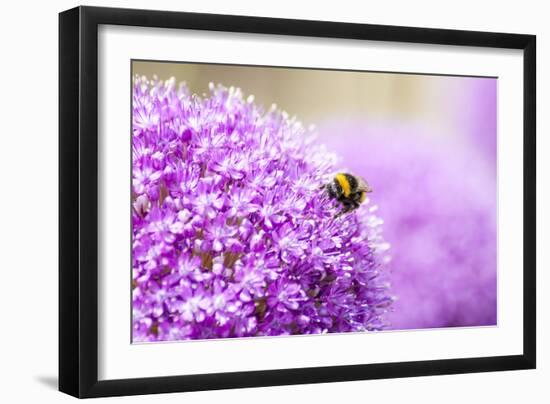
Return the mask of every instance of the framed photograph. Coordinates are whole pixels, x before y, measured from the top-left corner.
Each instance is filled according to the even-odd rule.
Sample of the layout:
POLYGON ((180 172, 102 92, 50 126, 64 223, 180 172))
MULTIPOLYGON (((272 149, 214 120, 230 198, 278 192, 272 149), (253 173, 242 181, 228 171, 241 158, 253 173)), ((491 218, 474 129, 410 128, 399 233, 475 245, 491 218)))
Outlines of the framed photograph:
POLYGON ((535 36, 528 35, 173 12, 80 7, 59 14, 59 145, 60 149, 59 389, 77 398, 479 372, 535 368, 535 256, 535 36))

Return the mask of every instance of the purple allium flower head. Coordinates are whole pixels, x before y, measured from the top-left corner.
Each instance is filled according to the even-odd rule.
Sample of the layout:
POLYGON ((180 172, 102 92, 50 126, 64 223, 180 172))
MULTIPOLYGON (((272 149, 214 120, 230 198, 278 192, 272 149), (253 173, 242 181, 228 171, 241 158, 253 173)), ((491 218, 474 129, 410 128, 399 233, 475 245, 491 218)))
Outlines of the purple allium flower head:
POLYGON ((385 327, 384 315, 392 301, 384 275, 385 245, 381 235, 381 220, 375 217, 367 202, 356 212, 334 219, 341 206, 328 198, 322 187, 334 173, 335 156, 314 142, 311 135, 297 120, 274 108, 266 111, 256 105, 251 97, 244 99, 239 89, 210 85, 210 94, 202 98, 191 94, 185 86, 176 87, 173 79, 165 82, 135 76, 133 91, 133 178, 132 189, 133 211, 133 341, 154 341, 381 330, 385 327))

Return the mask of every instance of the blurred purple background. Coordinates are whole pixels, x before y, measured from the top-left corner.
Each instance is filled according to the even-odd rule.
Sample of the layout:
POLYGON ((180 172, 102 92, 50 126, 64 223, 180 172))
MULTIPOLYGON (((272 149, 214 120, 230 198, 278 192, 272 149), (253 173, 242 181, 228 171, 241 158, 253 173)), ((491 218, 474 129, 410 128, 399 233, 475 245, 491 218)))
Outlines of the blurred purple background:
POLYGON ((496 220, 496 79, 449 78, 450 83, 446 125, 434 125, 430 122, 384 121, 375 124, 366 120, 324 122, 319 128, 323 142, 342 157, 342 166, 367 178, 374 190, 370 200, 379 206, 379 212, 384 221, 384 236, 390 243, 392 289, 397 299, 393 311, 388 318, 393 329, 427 328, 462 326, 495 325, 497 319, 496 220))

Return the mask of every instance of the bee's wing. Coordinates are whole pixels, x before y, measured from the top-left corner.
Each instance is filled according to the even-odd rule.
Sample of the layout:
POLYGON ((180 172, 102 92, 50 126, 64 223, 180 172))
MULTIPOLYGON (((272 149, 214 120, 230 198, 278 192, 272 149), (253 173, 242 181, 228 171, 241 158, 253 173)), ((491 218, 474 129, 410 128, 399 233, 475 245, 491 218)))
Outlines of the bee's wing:
POLYGON ((358 185, 357 189, 360 191, 366 192, 367 193, 372 192, 372 188, 369 185, 367 181, 363 178, 359 176, 356 176, 356 177, 358 181, 358 185))

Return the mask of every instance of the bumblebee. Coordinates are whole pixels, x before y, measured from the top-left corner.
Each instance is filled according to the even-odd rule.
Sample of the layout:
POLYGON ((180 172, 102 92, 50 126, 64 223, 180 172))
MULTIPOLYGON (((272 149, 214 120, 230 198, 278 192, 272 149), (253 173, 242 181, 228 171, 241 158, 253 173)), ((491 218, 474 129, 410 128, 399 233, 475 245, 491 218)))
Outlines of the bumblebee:
POLYGON ((337 173, 332 181, 326 185, 326 189, 330 198, 335 199, 342 203, 343 207, 342 211, 337 214, 335 218, 352 211, 358 208, 362 202, 366 199, 366 194, 372 192, 372 190, 366 181, 362 177, 353 175, 348 173, 337 173))

